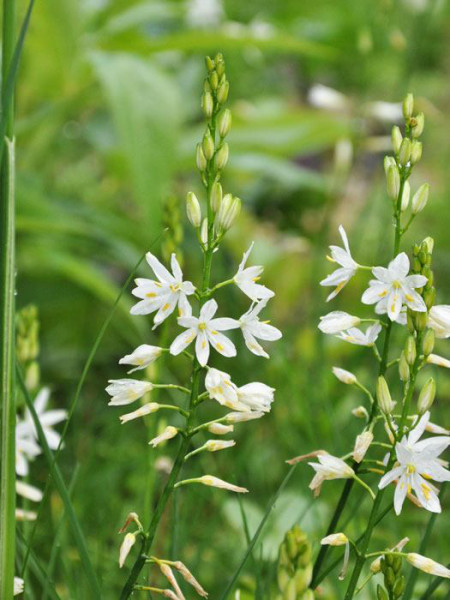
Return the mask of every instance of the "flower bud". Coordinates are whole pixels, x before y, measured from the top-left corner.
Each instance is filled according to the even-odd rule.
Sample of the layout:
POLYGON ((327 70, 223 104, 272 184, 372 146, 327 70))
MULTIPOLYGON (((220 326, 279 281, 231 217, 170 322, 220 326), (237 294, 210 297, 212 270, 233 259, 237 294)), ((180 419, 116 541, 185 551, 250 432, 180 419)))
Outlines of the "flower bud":
POLYGON ((411 143, 410 139, 405 137, 401 143, 401 145, 398 153, 398 157, 399 161, 402 166, 406 166, 408 163, 410 158, 411 150, 411 143))
POLYGON ((323 545, 339 546, 344 545, 348 543, 348 538, 344 533, 340 532, 341 533, 337 533, 331 534, 323 538, 320 543, 323 545))
POLYGON ((200 227, 202 217, 201 212, 201 208, 198 200, 196 196, 193 192, 188 192, 186 200, 186 209, 188 218, 191 224, 196 228, 200 227))
POLYGON ((409 365, 413 365, 415 361, 416 357, 416 349, 415 340, 413 336, 409 336, 406 341, 405 345, 405 349, 404 351, 406 360, 409 365))
POLYGON ((370 431, 366 431, 361 434, 357 436, 353 452, 353 457, 356 462, 359 463, 362 461, 368 450, 374 438, 374 434, 370 431))
POLYGON ((413 137, 416 138, 420 137, 423 132, 424 126, 424 113, 422 112, 411 119, 411 132, 413 137))
POLYGON ((222 197, 223 193, 221 184, 219 182, 215 182, 212 187, 210 196, 211 208, 215 214, 219 209, 222 201, 222 197))
POLYGON ((408 381, 410 376, 410 371, 408 363, 406 359, 405 354, 406 353, 402 352, 400 357, 399 364, 399 376, 401 381, 404 382, 408 381))
POLYGON ((209 57, 210 56, 206 56, 205 61, 206 67, 209 72, 214 70, 215 66, 214 60, 209 57))
POLYGON ((387 170, 387 193, 391 199, 396 200, 398 197, 400 186, 400 177, 398 169, 396 165, 390 165, 387 170))
POLYGON ((377 587, 377 600, 389 600, 388 594, 380 584, 378 584, 377 587))
POLYGON ((217 152, 215 156, 215 166, 217 170, 222 170, 226 165, 228 161, 229 152, 229 148, 227 143, 225 141, 220 147, 217 152))
POLYGON ((217 91, 217 100, 220 104, 224 104, 227 100, 229 91, 229 82, 225 79, 220 85, 217 91))
POLYGON ((208 223, 207 218, 204 218, 202 223, 201 225, 200 236, 201 242, 205 245, 207 245, 208 241, 208 223))
POLYGON ((391 136, 392 144, 395 154, 398 154, 402 143, 403 138, 399 128, 398 126, 393 126, 391 136))
POLYGON ((233 446, 237 443, 233 440, 209 440, 204 444, 204 448, 206 451, 213 452, 219 451, 233 446))
POLYGON ((215 57, 215 61, 216 69, 220 77, 225 71, 225 65, 222 53, 217 53, 215 57))
POLYGON ((404 119, 408 119, 412 116, 414 108, 414 99, 413 94, 409 93, 405 96, 402 106, 403 113, 404 119))
POLYGON ((428 201, 429 191, 429 185, 430 184, 426 183, 421 185, 414 195, 412 199, 412 213, 415 215, 422 211, 425 207, 428 201))
POLYGON ((386 414, 390 414, 393 409, 395 404, 392 400, 387 383, 384 377, 380 376, 377 382, 376 393, 379 407, 382 412, 386 414))
POLYGON ((418 402, 418 413, 422 414, 429 410, 433 404, 436 392, 436 385, 434 379, 430 378, 424 385, 419 395, 418 402))
POLYGON ((357 418, 363 418, 367 420, 369 419, 369 416, 367 410, 364 406, 360 406, 358 407, 357 407, 351 411, 353 415, 357 418))
POLYGON ((219 423, 212 423, 208 426, 207 430, 215 435, 225 435, 231 432, 233 432, 235 426, 231 425, 226 425, 219 423))
POLYGON ((219 115, 218 122, 218 128, 220 137, 224 138, 229 132, 231 128, 232 118, 230 109, 226 109, 219 115))
POLYGON ((213 140, 210 132, 208 128, 203 138, 202 145, 203 152, 205 157, 207 160, 211 160, 214 155, 215 149, 213 140))
POLYGON ((435 340, 435 334, 433 330, 432 329, 428 329, 425 334, 423 341, 423 352, 426 358, 429 354, 431 354, 434 348, 435 340))
POLYGON ((217 214, 216 222, 216 226, 219 231, 226 231, 230 228, 240 212, 241 207, 241 203, 240 198, 234 197, 230 194, 226 194, 223 198, 221 205, 217 214))
POLYGON ((436 289, 433 287, 426 289, 426 290, 423 297, 425 303, 428 310, 430 310, 434 305, 436 297, 436 289))
POLYGON ((432 254, 434 247, 434 239, 431 237, 429 236, 423 240, 422 245, 425 245, 428 253, 432 254))
POLYGON ((213 98, 210 92, 205 91, 202 96, 201 106, 204 113, 207 118, 209 118, 212 116, 214 107, 213 98))
POLYGON ((384 166, 385 174, 387 177, 388 168, 391 166, 396 166, 396 162, 394 158, 391 156, 385 156, 384 161, 384 166))
POLYGON ((411 150, 410 161, 411 165, 415 165, 418 161, 419 162, 422 156, 422 143, 417 140, 413 140, 411 143, 411 150))
POLYGON ((125 536, 119 551, 119 567, 122 568, 127 557, 132 548, 136 541, 136 535, 128 532, 125 536))
POLYGON ((357 380, 356 376, 352 373, 346 370, 342 369, 338 367, 333 367, 332 370, 333 373, 342 383, 350 385, 354 384, 358 381, 357 380))
POLYGON ((207 164, 207 162, 203 151, 201 143, 197 144, 196 159, 197 168, 202 172, 206 170, 207 164))
POLYGON ((404 212, 408 207, 410 199, 410 185, 408 181, 405 181, 402 193, 401 202, 401 211, 404 212))
POLYGON ((212 90, 216 90, 218 86, 219 80, 219 78, 217 72, 215 70, 211 72, 209 78, 210 85, 212 90))
POLYGON ((415 312, 414 315, 415 328, 419 331, 423 331, 426 329, 427 325, 427 321, 428 317, 426 312, 415 312))

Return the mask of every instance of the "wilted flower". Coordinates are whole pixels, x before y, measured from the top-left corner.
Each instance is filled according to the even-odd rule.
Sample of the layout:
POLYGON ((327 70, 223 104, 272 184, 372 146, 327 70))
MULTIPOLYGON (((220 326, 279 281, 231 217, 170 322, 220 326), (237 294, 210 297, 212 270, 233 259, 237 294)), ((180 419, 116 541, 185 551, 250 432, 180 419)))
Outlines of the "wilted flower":
POLYGON ((331 255, 330 260, 339 264, 340 268, 336 269, 333 273, 320 282, 320 285, 325 286, 336 286, 334 291, 327 297, 327 301, 329 301, 335 297, 343 288, 353 276, 358 268, 358 264, 352 258, 346 233, 342 225, 339 225, 339 232, 343 241, 344 249, 338 246, 330 245, 331 255))
POLYGON ((152 383, 145 381, 130 379, 126 379, 113 380, 109 380, 110 385, 106 387, 106 392, 112 397, 108 405, 111 406, 119 406, 131 404, 142 397, 146 393, 152 389, 152 383))
POLYGON ((119 567, 122 568, 128 555, 136 541, 136 535, 132 533, 127 533, 125 536, 120 548, 119 555, 119 567))
POLYGON ((153 446, 153 448, 157 447, 161 442, 167 441, 175 437, 178 433, 178 429, 172 426, 167 426, 162 433, 157 436, 150 441, 149 444, 153 446))
POLYGON ((413 566, 425 572, 426 573, 445 578, 450 578, 450 569, 441 564, 436 562, 431 559, 416 553, 408 553, 406 556, 407 561, 413 566))
POLYGON ((318 455, 319 463, 308 463, 316 472, 309 486, 310 489, 314 491, 316 496, 320 491, 321 486, 324 481, 344 478, 345 479, 352 478, 355 474, 353 470, 346 462, 339 458, 328 454, 318 455))
POLYGON ((274 292, 262 285, 257 283, 263 271, 263 266, 254 266, 245 268, 247 260, 253 248, 254 243, 252 243, 248 250, 244 253, 243 258, 239 266, 238 271, 234 277, 235 284, 252 300, 256 302, 257 301, 270 298, 274 296, 274 292))
POLYGON ((125 414, 120 416, 119 418, 122 424, 141 417, 154 413, 160 409, 160 404, 152 402, 150 403, 146 403, 136 410, 130 413, 125 414))

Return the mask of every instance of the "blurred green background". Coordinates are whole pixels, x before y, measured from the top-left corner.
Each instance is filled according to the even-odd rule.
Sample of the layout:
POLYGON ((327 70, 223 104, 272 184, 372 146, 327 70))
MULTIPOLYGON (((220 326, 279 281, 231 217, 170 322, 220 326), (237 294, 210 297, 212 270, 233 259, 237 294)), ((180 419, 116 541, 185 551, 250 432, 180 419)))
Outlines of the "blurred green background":
MULTIPOLYGON (((225 53, 233 123, 229 139, 231 153, 223 188, 243 198, 243 213, 217 256, 214 278, 218 282, 234 273, 243 251, 255 239, 254 264, 266 264, 265 283, 277 293, 270 307, 270 319, 285 333, 282 342, 272 345, 270 362, 253 356, 240 344, 238 361, 214 360, 240 384, 259 379, 278 389, 273 410, 265 419, 236 427, 237 448, 193 461, 186 474, 208 472, 251 489, 243 503, 252 532, 285 474, 285 459, 322 447, 335 454, 347 453, 361 425, 349 412, 364 400, 332 377, 331 365, 347 368, 370 385, 377 370, 371 352, 319 334, 318 317, 333 308, 369 315, 358 303, 368 279, 359 275, 330 306, 325 306, 326 291, 317 284, 330 270, 325 258, 328 243, 339 243, 337 227, 341 222, 347 229, 354 257, 363 264, 384 264, 392 254, 392 222, 381 160, 390 147, 390 128, 400 120, 400 101, 409 90, 415 94, 417 109, 426 112, 423 157, 412 178, 413 189, 426 180, 432 185, 430 203, 407 235, 405 248, 431 234, 435 239, 434 265, 439 304, 449 300, 450 228, 449 198, 450 8, 446 0, 279 0, 202 0, 176 1, 48 0, 36 3, 22 64, 17 96, 18 308, 34 302, 40 309, 42 380, 53 388, 53 406, 68 407, 88 353, 125 280, 145 250, 164 256, 180 245, 188 280, 198 281, 201 266, 198 245, 183 211, 186 191, 203 192, 195 166, 195 144, 204 132, 199 100, 204 76, 204 54, 225 53)), ((153 498, 165 477, 163 458, 171 458, 176 443, 154 451, 146 443, 161 424, 159 417, 121 427, 116 410, 107 407, 106 380, 125 375, 116 362, 140 343, 159 344, 160 330, 152 334, 150 318, 129 316, 132 297, 127 290, 99 348, 68 435, 60 464, 68 481, 79 466, 73 497, 106 598, 116 598, 126 575, 118 569, 119 527, 132 509, 147 523, 153 498)), ((180 492, 160 528, 157 555, 178 557, 189 565, 214 598, 219 598, 246 548, 237 498, 216 490, 194 487, 180 492)), ((284 531, 297 522, 310 533, 316 550, 342 483, 325 483, 321 498, 314 502, 307 487, 313 471, 301 464, 285 491, 244 575, 242 598, 270 598, 274 563, 284 531), (258 591, 243 595, 259 581, 258 591)), ((64 531, 54 576, 61 598, 88 598, 79 560, 69 532, 64 531)), ((408 534, 414 551, 427 515, 409 504, 401 519, 391 516, 372 541, 375 549, 385 548, 408 534)), ((33 548, 45 565, 49 559, 61 507, 56 493, 46 510, 33 548)), ((180 358, 159 364, 158 380, 186 382, 187 365, 180 358)), ((349 531, 357 537, 363 529, 368 504, 363 492, 355 492, 343 521, 365 500, 349 531)), ((242 296, 227 288, 221 293, 222 313, 236 317, 248 307, 242 296)), ((448 421, 449 379, 436 369, 440 422, 448 421)), ((448 562, 448 548, 437 527, 429 547, 431 557, 448 562)), ((333 575, 323 589, 324 597, 342 598, 346 586, 333 575)), ((42 487, 48 474, 44 460, 40 457, 32 467, 31 482, 42 487)), ((28 598, 43 597, 38 584, 28 598)), ((216 407, 208 407, 203 416, 217 414, 216 407)), ((370 587, 359 597, 374 598, 370 587)), ((420 576, 419 590, 430 581, 420 576)), ((444 585, 435 597, 445 597, 444 585)), ((144 264, 139 273, 151 275, 144 264)), ((170 339, 174 331, 161 332, 170 339)))

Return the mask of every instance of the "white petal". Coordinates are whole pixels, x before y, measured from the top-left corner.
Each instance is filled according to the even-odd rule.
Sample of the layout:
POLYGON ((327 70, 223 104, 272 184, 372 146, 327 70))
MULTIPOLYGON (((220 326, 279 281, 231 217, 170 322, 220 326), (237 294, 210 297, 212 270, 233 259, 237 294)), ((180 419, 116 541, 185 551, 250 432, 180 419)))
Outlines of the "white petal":
POLYGON ((183 279, 183 274, 175 253, 172 253, 171 258, 171 266, 173 275, 175 279, 178 283, 181 283, 183 279))
POLYGON ((402 252, 394 259, 390 262, 388 268, 393 279, 393 280, 404 279, 408 275, 410 267, 410 262, 408 257, 406 253, 402 252))
POLYGON ((195 349, 196 355, 199 362, 201 366, 206 366, 209 358, 210 350, 208 339, 205 331, 199 331, 196 342, 195 349))
POLYGON ((209 328, 215 330, 221 331, 225 331, 239 328, 240 324, 238 320, 230 318, 218 318, 212 319, 209 323, 209 328))
POLYGON ((226 357, 231 357, 236 356, 236 349, 233 343, 224 335, 218 332, 212 333, 209 329, 207 335, 212 346, 221 354, 226 357))
POLYGON ((195 338, 197 334, 197 330, 192 328, 185 331, 176 337, 172 343, 170 347, 170 353, 173 355, 178 355, 188 347, 192 342, 195 338))
POLYGON ((165 283, 171 284, 175 282, 174 278, 169 272, 155 256, 151 253, 147 251, 146 258, 149 265, 160 282, 165 283))
POLYGON ((207 322, 212 319, 217 311, 218 307, 217 303, 213 298, 205 303, 202 307, 200 312, 199 321, 203 322, 207 322))

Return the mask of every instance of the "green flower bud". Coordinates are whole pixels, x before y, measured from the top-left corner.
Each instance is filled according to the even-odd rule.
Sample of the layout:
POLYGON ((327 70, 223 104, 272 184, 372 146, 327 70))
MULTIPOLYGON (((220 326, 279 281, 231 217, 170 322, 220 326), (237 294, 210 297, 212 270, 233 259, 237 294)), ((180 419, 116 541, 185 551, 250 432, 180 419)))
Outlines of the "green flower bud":
POLYGON ((234 197, 230 194, 226 194, 223 198, 216 219, 216 227, 218 231, 227 231, 232 225, 238 216, 240 212, 241 206, 241 201, 238 197, 234 197))
POLYGON ((393 556, 392 567, 393 570, 396 575, 399 573, 402 567, 402 558, 399 556, 393 556))
POLYGON ((206 170, 207 166, 207 161, 205 156, 203 152, 202 146, 199 142, 197 145, 196 160, 197 168, 198 168, 200 172, 204 172, 206 170))
POLYGON ((196 228, 200 227, 202 217, 201 212, 201 208, 198 200, 196 196, 193 192, 188 192, 186 199, 186 209, 188 218, 191 224, 196 228))
POLYGON ((384 377, 380 376, 377 382, 376 393, 379 407, 382 412, 386 414, 390 414, 394 407, 394 403, 392 400, 387 383, 384 377))
POLYGON ((410 161, 411 165, 414 165, 419 162, 422 156, 422 143, 417 140, 413 140, 411 143, 411 150, 410 161))
POLYGON ((401 381, 405 382, 409 380, 410 372, 409 366, 405 356, 404 352, 402 352, 399 362, 399 374, 401 381))
POLYGON ((403 115, 405 119, 409 119, 412 116, 414 108, 414 99, 413 94, 409 93, 405 96, 402 106, 403 111, 403 115))
POLYGON ((396 580, 395 574, 392 568, 392 567, 389 566, 386 570, 384 574, 386 588, 392 588, 396 580))
POLYGON ((422 245, 425 244, 428 252, 430 254, 432 254, 434 246, 434 239, 430 237, 426 237, 422 243, 422 245))
POLYGON ((403 575, 398 578, 397 579, 393 587, 393 593, 396 599, 401 598, 405 589, 406 585, 406 581, 404 576, 403 575))
POLYGON ((424 299, 427 309, 430 310, 433 306, 435 302, 436 296, 436 290, 434 287, 430 287, 432 288, 426 290, 424 294, 424 299))
POLYGON ((388 594, 380 584, 378 584, 377 587, 377 600, 389 600, 388 594))
POLYGON ((400 177, 398 169, 396 165, 389 165, 387 172, 387 192, 390 198, 394 200, 397 200, 399 194, 400 184, 400 177))
POLYGON ((208 71, 210 71, 214 70, 215 66, 214 60, 209 57, 210 56, 206 56, 205 61, 206 67, 208 71))
POLYGON ((403 212, 407 210, 409 204, 410 198, 410 185, 408 181, 405 181, 402 193, 401 202, 401 211, 403 212))
POLYGON ((227 100, 228 99, 229 87, 229 82, 225 79, 220 85, 217 91, 217 100, 220 104, 224 104, 227 100))
POLYGON ((420 137, 423 132, 424 126, 424 113, 422 112, 417 115, 411 119, 410 123, 411 127, 411 132, 413 137, 416 138, 420 137))
POLYGON ((436 385, 434 379, 430 378, 424 385, 419 395, 418 401, 417 405, 419 413, 422 414, 429 410, 433 404, 436 392, 436 385))
POLYGON ((211 189, 211 193, 210 197, 211 207, 214 213, 218 211, 222 201, 223 192, 222 191, 222 187, 220 183, 219 182, 215 182, 212 187, 211 189))
POLYGON ((227 143, 226 142, 221 145, 216 154, 214 159, 215 163, 215 169, 220 170, 224 169, 228 161, 229 153, 229 148, 227 143))
POLYGON ((216 90, 218 86, 219 81, 219 77, 218 76, 217 71, 213 70, 210 74, 209 80, 210 84, 212 90, 216 90))
POLYGON ((201 106, 204 113, 207 118, 211 118, 211 117, 213 113, 214 105, 213 98, 210 92, 205 91, 202 96, 202 99, 201 106))
POLYGON ((423 341, 423 352, 426 358, 429 354, 431 354, 434 348, 435 342, 435 335, 434 330, 430 329, 428 329, 425 334, 423 341))
POLYGON ((427 325, 428 316, 426 312, 416 312, 414 315, 415 327, 417 331, 423 331, 426 329, 427 325))
POLYGON ((218 53, 215 58, 215 64, 217 72, 220 78, 224 73, 225 71, 225 65, 222 53, 218 53))
POLYGON ((398 154, 399 161, 402 166, 406 166, 408 163, 410 158, 411 152, 411 143, 410 139, 405 137, 401 143, 401 145, 398 154))
POLYGON ((388 169, 391 165, 392 166, 396 167, 396 163, 395 159, 391 156, 385 156, 384 161, 384 167, 386 177, 387 175, 388 169))
POLYGON ((225 109, 219 116, 218 121, 218 128, 220 137, 223 138, 227 136, 231 128, 232 121, 231 112, 229 109, 225 109))
POLYGON ((35 361, 33 361, 26 370, 25 377, 25 383, 27 390, 32 391, 36 390, 38 388, 40 381, 40 369, 39 364, 35 361))
POLYGON ((391 136, 392 144, 395 154, 399 153, 403 138, 400 130, 398 126, 394 126, 392 129, 391 136))
POLYGON ((421 250, 419 253, 418 257, 421 264, 422 265, 426 265, 427 259, 427 252, 422 247, 421 250))
POLYGON ((415 361, 416 357, 416 347, 415 340, 413 336, 409 336, 406 341, 404 351, 406 360, 409 365, 413 365, 415 361))
POLYGON ((425 207, 428 201, 429 191, 429 184, 424 182, 419 188, 414 195, 412 199, 412 213, 415 215, 422 211, 425 207))
POLYGON ((213 139, 209 130, 208 128, 203 138, 202 145, 203 152, 205 157, 207 160, 211 160, 214 155, 215 150, 214 143, 213 139))
POLYGON ((407 327, 411 334, 415 332, 415 328, 412 312, 409 308, 407 311, 407 327))

